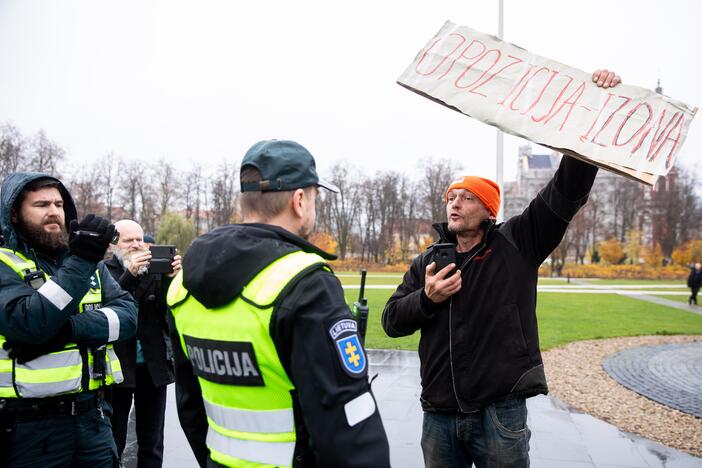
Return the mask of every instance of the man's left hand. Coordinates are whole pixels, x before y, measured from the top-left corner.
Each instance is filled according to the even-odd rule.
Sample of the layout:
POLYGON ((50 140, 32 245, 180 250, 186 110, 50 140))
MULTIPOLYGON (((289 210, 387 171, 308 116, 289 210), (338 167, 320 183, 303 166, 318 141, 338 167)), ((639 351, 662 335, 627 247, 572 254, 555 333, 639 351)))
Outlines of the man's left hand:
POLYGON ((171 274, 167 275, 172 278, 180 271, 182 267, 181 265, 182 257, 179 255, 175 255, 172 264, 171 264, 173 268, 173 272, 171 274))
POLYGON ((621 83, 621 77, 614 72, 606 69, 596 70, 595 71, 592 76, 592 81, 599 87, 605 88, 605 89, 609 88, 614 87, 621 83))

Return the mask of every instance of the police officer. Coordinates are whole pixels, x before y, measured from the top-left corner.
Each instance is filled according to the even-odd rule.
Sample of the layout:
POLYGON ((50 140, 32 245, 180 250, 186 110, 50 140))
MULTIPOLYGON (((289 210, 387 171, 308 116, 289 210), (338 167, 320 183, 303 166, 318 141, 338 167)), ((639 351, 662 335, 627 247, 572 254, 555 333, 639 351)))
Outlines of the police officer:
POLYGON ((181 425, 201 466, 360 467, 389 467, 389 446, 367 377, 368 362, 340 284, 325 262, 335 258, 306 241, 316 221, 315 200, 319 186, 338 193, 338 188, 319 179, 313 157, 303 146, 291 141, 268 140, 257 143, 246 153, 241 166, 241 208, 245 223, 220 227, 196 240, 185 255, 182 272, 174 279, 167 296, 175 326, 176 392, 181 425))
POLYGON ((120 365, 110 343, 132 336, 136 329, 136 305, 130 295, 122 291, 100 261, 114 236, 114 227, 104 219, 89 214, 78 224, 73 199, 58 179, 39 173, 13 173, 2 182, 0 218, 5 244, 0 250, 0 437, 0 467, 64 467, 73 466, 114 467, 118 461, 110 427, 110 406, 102 400, 104 386, 122 381, 120 365), (66 220, 70 223, 70 235, 66 228, 66 220))

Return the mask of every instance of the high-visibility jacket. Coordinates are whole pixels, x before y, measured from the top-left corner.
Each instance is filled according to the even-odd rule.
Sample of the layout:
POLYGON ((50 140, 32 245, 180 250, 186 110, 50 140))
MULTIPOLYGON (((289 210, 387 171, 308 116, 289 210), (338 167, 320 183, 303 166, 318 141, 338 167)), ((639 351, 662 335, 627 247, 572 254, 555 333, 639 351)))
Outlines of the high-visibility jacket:
POLYGON ((190 361, 201 388, 208 424, 206 443, 214 461, 229 467, 287 467, 292 465, 296 439, 291 391, 295 389, 280 360, 269 332, 272 314, 279 296, 309 271, 327 265, 319 255, 297 251, 277 259, 261 271, 245 286, 240 295, 229 304, 209 310, 192 296, 183 285, 182 270, 174 279, 168 291, 168 298, 183 351, 190 361))
MULTIPOLYGON (((95 353, 105 359, 104 372, 101 376, 94 373, 95 356, 91 350, 82 351, 76 343, 67 343, 62 350, 46 354, 23 364, 18 363, 9 357, 8 352, 1 347, 7 339, 0 334, 0 398, 41 398, 80 392, 84 390, 95 390, 105 385, 110 385, 122 382, 123 378, 119 361, 111 345, 107 345, 103 352, 95 353), (83 376, 83 355, 87 358, 87 376, 83 376), (84 382, 88 382, 88 389, 83 389, 84 382)), ((0 247, 0 261, 14 270, 24 281, 27 276, 28 284, 37 289, 39 285, 28 279, 36 276, 41 284, 50 277, 36 268, 36 263, 19 252, 0 247)), ((81 300, 78 308, 79 312, 98 309, 101 305, 102 295, 99 270, 91 279, 90 289, 81 300)))

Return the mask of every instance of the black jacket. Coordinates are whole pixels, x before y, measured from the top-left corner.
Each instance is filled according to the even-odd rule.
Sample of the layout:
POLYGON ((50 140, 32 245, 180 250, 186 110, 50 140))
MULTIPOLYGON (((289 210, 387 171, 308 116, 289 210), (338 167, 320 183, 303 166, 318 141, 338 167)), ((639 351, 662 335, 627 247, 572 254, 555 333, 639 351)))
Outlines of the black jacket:
POLYGON ((104 262, 109 271, 122 288, 131 294, 138 303, 138 319, 136 336, 114 345, 114 349, 119 358, 125 380, 118 387, 134 388, 136 384, 136 337, 140 341, 145 362, 154 387, 161 387, 174 382, 173 357, 169 335, 167 315, 166 292, 171 279, 163 275, 147 274, 140 277, 135 277, 121 265, 117 258, 113 256, 104 262))
MULTIPOLYGON (((462 289, 444 303, 435 304, 424 295, 425 267, 433 261, 431 249, 418 256, 385 307, 382 319, 384 330, 391 337, 407 336, 420 329, 419 355, 421 360, 422 404, 425 410, 437 412, 470 412, 496 401, 519 396, 525 397, 548 392, 539 346, 536 312, 536 290, 539 266, 560 242, 572 217, 585 202, 598 168, 565 156, 554 177, 521 214, 497 226, 492 222, 487 225, 483 241, 471 251, 462 267, 462 289)), ((457 242, 444 223, 435 225, 442 242, 457 242)))
MULTIPOLYGON (((370 390, 366 371, 354 377, 345 373, 329 329, 340 320, 352 319, 339 281, 331 272, 319 268, 302 277, 278 302, 272 314, 270 333, 283 366, 295 387, 293 398, 297 437, 293 467, 366 467, 381 468, 389 466, 389 446, 378 411, 350 428, 343 405, 370 390)), ((279 227, 263 224, 226 225, 198 238, 188 250, 183 263, 183 282, 189 293, 209 309, 229 304, 257 274, 275 260, 286 254, 300 250, 316 253, 327 259, 334 258, 301 238, 279 227)), ((172 333, 176 370, 176 395, 181 425, 200 465, 204 467, 209 457, 205 443, 207 422, 198 381, 184 352, 177 334, 172 333)))
POLYGON ((688 277, 687 281, 687 285, 689 288, 698 289, 702 286, 702 270, 698 271, 693 267, 688 277))
MULTIPOLYGON (((31 245, 16 231, 11 219, 11 213, 17 199, 25 186, 32 181, 48 175, 36 173, 13 173, 3 181, 0 210, 2 214, 0 218, 5 243, 4 247, 20 252, 30 259, 36 259, 37 267, 51 276, 51 280, 72 297, 72 301, 61 310, 37 290, 30 287, 7 265, 0 263, 0 332, 6 339, 31 344, 42 344, 52 338, 67 321, 71 324, 73 341, 82 346, 97 346, 108 342, 110 328, 107 317, 100 309, 78 313, 78 304, 90 287, 90 278, 99 270, 102 292, 102 306, 110 309, 117 315, 119 323, 118 341, 134 336, 136 329, 136 305, 130 295, 122 290, 110 275, 102 262, 97 264, 79 257, 70 255, 65 251, 54 254, 48 254, 31 245)), ((63 198, 66 225, 76 217, 75 204, 62 184, 60 190, 63 198)))

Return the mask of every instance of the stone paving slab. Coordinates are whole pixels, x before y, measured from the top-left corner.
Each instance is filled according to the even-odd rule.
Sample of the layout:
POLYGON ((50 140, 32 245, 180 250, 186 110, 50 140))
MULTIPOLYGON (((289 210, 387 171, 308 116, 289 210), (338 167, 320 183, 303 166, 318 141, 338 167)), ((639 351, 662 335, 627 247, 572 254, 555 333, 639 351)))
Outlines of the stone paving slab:
POLYGON ((605 371, 621 384, 635 392, 653 400, 702 419, 702 342, 693 342, 682 344, 668 344, 635 348, 622 351, 608 358, 603 365, 605 371))

